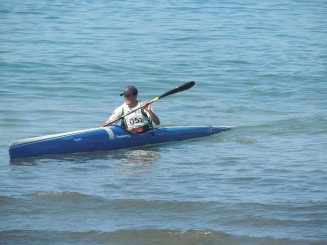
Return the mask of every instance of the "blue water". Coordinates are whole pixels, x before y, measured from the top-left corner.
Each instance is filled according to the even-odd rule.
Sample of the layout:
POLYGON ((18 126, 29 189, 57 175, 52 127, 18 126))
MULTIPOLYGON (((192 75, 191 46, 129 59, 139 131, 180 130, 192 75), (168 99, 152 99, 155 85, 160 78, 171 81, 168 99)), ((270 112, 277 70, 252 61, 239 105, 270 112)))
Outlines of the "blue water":
POLYGON ((0 2, 0 128, 1 132, 0 153, 0 244, 327 244, 327 172, 326 168, 327 126, 327 4, 325 0, 297 1, 169 1, 31 1, 4 0, 0 2), (151 99, 179 85, 194 80, 197 85, 191 89, 165 98, 153 104, 163 126, 186 125, 212 125, 235 126, 234 130, 204 139, 126 150, 26 160, 18 163, 9 162, 8 143, 20 139, 95 127, 105 120, 122 101, 119 95, 126 85, 132 84, 138 87, 141 99, 151 99))

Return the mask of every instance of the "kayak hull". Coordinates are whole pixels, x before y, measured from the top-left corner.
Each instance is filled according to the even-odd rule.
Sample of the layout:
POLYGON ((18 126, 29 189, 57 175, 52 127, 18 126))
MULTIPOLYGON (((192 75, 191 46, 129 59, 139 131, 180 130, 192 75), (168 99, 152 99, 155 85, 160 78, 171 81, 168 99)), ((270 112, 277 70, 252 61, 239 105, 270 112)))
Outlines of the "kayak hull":
POLYGON ((121 149, 154 144, 176 141, 180 141, 190 139, 204 137, 232 129, 229 127, 197 126, 175 127, 169 127, 157 128, 142 134, 136 134, 116 125, 111 125, 106 127, 89 129, 64 133, 31 138, 20 140, 13 142, 9 145, 9 154, 11 159, 34 157, 45 155, 52 155, 85 152, 104 151, 121 149))

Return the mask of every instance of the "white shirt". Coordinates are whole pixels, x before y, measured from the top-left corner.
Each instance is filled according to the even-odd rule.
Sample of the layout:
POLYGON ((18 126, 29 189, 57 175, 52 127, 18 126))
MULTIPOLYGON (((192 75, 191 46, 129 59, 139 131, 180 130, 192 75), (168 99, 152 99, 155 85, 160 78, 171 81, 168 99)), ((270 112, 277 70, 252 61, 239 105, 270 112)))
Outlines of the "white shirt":
MULTIPOLYGON (((142 127, 150 124, 150 117, 149 113, 145 110, 143 110, 146 114, 148 117, 145 116, 142 112, 142 108, 124 117, 124 119, 123 119, 127 125, 126 125, 129 130, 142 127)), ((131 111, 135 110, 137 108, 142 106, 143 102, 138 102, 138 104, 134 107, 130 107, 124 103, 124 104, 115 109, 111 116, 108 119, 112 121, 117 119, 122 116, 127 114, 131 111)))

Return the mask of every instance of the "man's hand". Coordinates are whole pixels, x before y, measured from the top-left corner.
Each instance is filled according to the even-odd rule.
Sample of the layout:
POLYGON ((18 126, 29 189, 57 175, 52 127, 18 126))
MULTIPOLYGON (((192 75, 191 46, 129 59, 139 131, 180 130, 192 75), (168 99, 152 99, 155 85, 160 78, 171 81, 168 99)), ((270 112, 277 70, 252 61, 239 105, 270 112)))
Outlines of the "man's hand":
POLYGON ((112 121, 108 120, 104 122, 99 125, 98 127, 103 127, 111 123, 111 122, 112 121))
POLYGON ((147 111, 149 112, 152 111, 151 102, 152 101, 148 101, 144 102, 143 108, 147 111))

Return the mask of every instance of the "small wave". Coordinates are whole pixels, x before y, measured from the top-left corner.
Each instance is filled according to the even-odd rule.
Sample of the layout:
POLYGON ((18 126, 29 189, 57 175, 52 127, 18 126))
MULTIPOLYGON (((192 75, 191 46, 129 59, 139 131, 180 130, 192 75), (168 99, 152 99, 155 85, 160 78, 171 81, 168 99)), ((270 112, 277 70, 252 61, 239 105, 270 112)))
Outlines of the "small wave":
POLYGON ((289 245, 316 244, 322 243, 323 241, 294 240, 285 238, 263 237, 259 237, 237 236, 218 231, 204 230, 160 230, 149 229, 145 230, 122 230, 110 232, 105 231, 87 231, 83 232, 65 231, 53 231, 31 230, 10 230, 0 232, 0 239, 5 244, 34 244, 38 243, 47 244, 110 244, 118 245, 123 244, 143 245, 150 244, 169 244, 190 245, 201 244, 205 245, 236 244, 250 245, 263 244, 289 245))
POLYGON ((258 142, 259 141, 253 138, 249 138, 243 137, 245 138, 238 138, 234 140, 240 144, 244 145, 248 145, 257 144, 258 142))
POLYGON ((50 191, 38 191, 33 193, 32 192, 32 196, 36 196, 41 198, 45 198, 60 199, 69 201, 70 200, 74 201, 79 200, 89 200, 93 199, 93 197, 85 194, 83 194, 76 192, 70 192, 66 191, 62 192, 50 191))
POLYGON ((302 117, 293 117, 281 120, 280 120, 262 125, 264 127, 271 127, 280 128, 280 130, 289 131, 294 131, 299 132, 310 131, 314 132, 316 131, 320 133, 325 132, 326 132, 326 117, 318 115, 314 116, 302 117))
POLYGON ((15 201, 16 200, 12 197, 6 196, 0 196, 0 205, 10 204, 10 203, 15 201))

